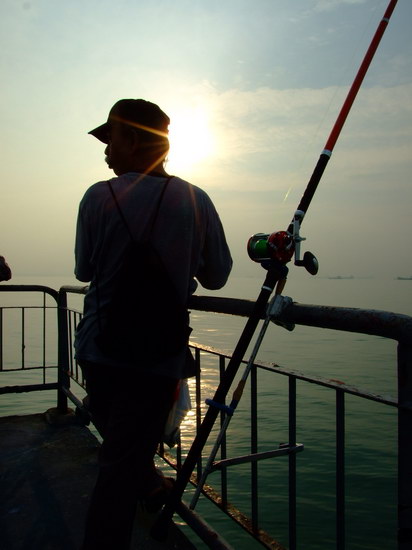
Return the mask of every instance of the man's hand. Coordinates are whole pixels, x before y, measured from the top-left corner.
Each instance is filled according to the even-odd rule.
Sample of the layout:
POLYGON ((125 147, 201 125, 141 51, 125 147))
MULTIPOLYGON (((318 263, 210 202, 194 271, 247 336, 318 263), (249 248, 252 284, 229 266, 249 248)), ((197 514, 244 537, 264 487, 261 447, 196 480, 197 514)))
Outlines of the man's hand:
POLYGON ((6 262, 4 257, 0 255, 0 281, 7 281, 11 279, 12 275, 11 270, 7 263, 6 262))

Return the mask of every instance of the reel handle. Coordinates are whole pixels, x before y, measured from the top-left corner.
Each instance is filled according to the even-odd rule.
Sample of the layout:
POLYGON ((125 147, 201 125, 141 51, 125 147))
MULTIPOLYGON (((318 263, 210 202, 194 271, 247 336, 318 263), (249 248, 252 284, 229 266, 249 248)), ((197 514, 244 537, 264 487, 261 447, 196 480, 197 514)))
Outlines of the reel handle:
POLYGON ((304 254, 303 260, 295 260, 295 265, 299 266, 303 266, 311 275, 316 275, 318 272, 319 267, 319 263, 317 259, 311 252, 307 251, 304 254))

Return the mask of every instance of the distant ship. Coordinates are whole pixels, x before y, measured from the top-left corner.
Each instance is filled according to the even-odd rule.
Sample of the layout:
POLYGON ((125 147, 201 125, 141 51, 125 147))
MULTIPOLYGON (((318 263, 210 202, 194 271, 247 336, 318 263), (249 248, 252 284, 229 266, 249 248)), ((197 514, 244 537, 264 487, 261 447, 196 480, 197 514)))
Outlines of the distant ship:
POLYGON ((337 280, 346 279, 353 279, 354 277, 353 275, 349 276, 343 276, 337 275, 339 276, 331 276, 327 278, 337 280))
POLYGON ((412 280, 412 275, 408 277, 399 277, 399 276, 395 279, 398 280, 412 280))

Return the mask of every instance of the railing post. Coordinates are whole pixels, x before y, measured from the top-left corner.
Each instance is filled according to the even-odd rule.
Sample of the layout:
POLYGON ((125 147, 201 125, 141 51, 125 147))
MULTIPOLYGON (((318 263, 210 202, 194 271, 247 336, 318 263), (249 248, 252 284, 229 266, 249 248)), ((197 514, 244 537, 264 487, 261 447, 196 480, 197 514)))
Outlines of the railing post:
POLYGON ((399 406, 398 411, 398 550, 412 550, 412 437, 411 433, 412 425, 412 345, 400 341, 398 345, 398 402, 399 406))
POLYGON ((338 389, 336 392, 336 520, 337 550, 343 550, 345 547, 345 393, 338 389))
POLYGON ((58 297, 58 311, 57 315, 58 327, 58 388, 57 407, 60 413, 65 414, 68 408, 68 400, 63 388, 70 388, 69 363, 68 332, 67 307, 67 293, 60 289, 58 297))
MULTIPOLYGON (((296 510, 296 453, 292 451, 289 455, 289 546, 290 550, 294 550, 297 548, 296 527, 296 510)), ((290 375, 289 380, 289 446, 292 448, 296 446, 296 378, 290 375)))
POLYGON ((3 369, 3 308, 0 307, 0 371, 4 370, 3 369))
MULTIPOLYGON (((221 486, 222 505, 225 509, 228 505, 227 474, 227 469, 223 468, 221 472, 221 486)), ((227 459, 227 445, 226 432, 223 436, 220 450, 221 452, 221 459, 227 459)), ((219 381, 224 373, 226 366, 225 364, 226 362, 224 357, 220 355, 219 358, 219 381)), ((222 412, 220 422, 220 428, 222 429, 224 423, 224 415, 222 412)))
MULTIPOLYGON (((256 367, 252 367, 250 379, 251 399, 251 440, 250 451, 252 454, 258 452, 258 429, 257 396, 257 371, 256 367)), ((252 526, 253 532, 258 532, 258 526, 259 503, 258 496, 258 462, 251 462, 251 498, 252 520, 252 526)))
MULTIPOLYGON (((196 433, 197 433, 201 424, 202 420, 202 403, 201 380, 200 357, 200 350, 196 348, 195 352, 196 372, 196 392, 195 396, 196 404, 196 433)), ((202 457, 200 456, 197 463, 197 483, 201 479, 202 473, 202 457)))

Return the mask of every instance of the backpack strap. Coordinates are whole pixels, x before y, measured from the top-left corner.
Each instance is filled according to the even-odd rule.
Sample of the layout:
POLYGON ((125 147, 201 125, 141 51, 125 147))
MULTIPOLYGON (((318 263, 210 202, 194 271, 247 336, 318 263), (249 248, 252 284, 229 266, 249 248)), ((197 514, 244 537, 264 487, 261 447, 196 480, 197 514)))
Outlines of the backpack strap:
MULTIPOLYGON (((149 230, 146 230, 146 235, 150 235, 151 232, 155 224, 166 189, 169 182, 174 176, 168 176, 162 190, 153 216, 151 222, 149 226, 149 230)), ((112 186, 110 181, 108 179, 107 183, 114 201, 118 210, 120 216, 132 242, 135 242, 132 233, 124 215, 121 209, 112 186)), ((99 332, 101 332, 100 306, 99 283, 99 262, 97 262, 95 273, 96 289, 96 297, 98 312, 98 322, 99 332)))
MULTIPOLYGON (((148 229, 145 230, 146 236, 150 235, 157 219, 160 208, 167 186, 170 181, 174 176, 169 176, 166 180, 161 192, 159 199, 157 203, 156 209, 153 215, 148 229)), ((110 180, 108 180, 107 183, 117 208, 120 216, 126 228, 130 238, 133 243, 134 239, 132 233, 124 215, 121 209, 112 186, 110 180)))

